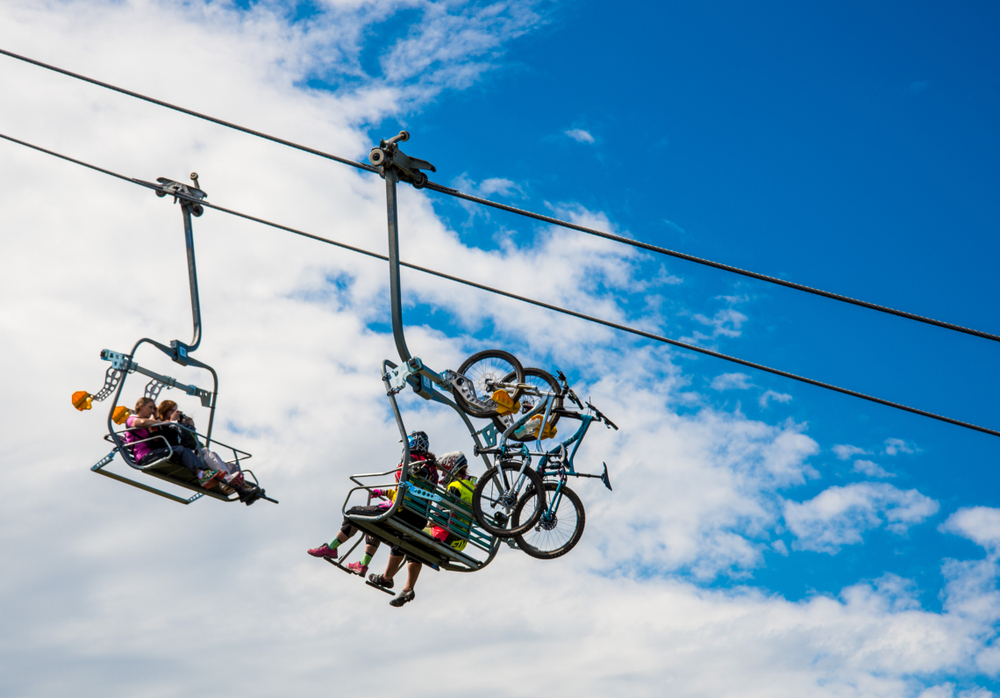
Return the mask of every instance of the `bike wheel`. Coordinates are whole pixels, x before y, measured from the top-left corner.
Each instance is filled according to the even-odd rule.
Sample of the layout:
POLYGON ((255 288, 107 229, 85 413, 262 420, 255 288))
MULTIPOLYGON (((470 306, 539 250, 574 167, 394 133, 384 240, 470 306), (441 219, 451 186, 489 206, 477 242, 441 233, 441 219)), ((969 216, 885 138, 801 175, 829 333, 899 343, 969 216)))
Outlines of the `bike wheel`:
POLYGON ((492 535, 505 538, 527 531, 540 517, 545 507, 545 494, 539 474, 528 466, 522 474, 518 474, 522 466, 518 463, 501 463, 499 467, 491 467, 478 481, 472 497, 473 510, 479 525, 492 535), (513 511, 522 497, 535 502, 529 513, 517 527, 513 526, 513 511))
MULTIPOLYGON (((531 386, 542 392, 553 392, 557 394, 553 402, 552 411, 563 408, 563 398, 560 385, 552 375, 541 369, 527 366, 524 370, 524 378, 523 383, 531 386)), ((498 416, 493 417, 494 424, 502 433, 518 418, 517 414, 498 416)), ((522 405, 522 411, 526 412, 536 406, 538 401, 544 399, 525 392, 520 397, 522 405)), ((523 437, 517 437, 512 434, 509 439, 521 442, 535 441, 536 437, 529 436, 523 437)), ((548 424, 554 427, 559 418, 558 414, 553 414, 550 418, 548 424)), ((504 377, 503 382, 513 382, 516 376, 513 372, 504 377)))
MULTIPOLYGON (((564 485, 558 495, 554 494, 557 488, 556 483, 546 482, 545 487, 548 494, 546 508, 535 524, 527 530, 514 536, 517 546, 530 556, 540 559, 553 559, 568 553, 581 539, 585 525, 585 512, 582 502, 576 493, 564 485), (558 501, 553 503, 553 497, 557 497, 558 501)), ((537 506, 537 498, 531 493, 526 493, 519 501, 513 512, 514 528, 520 528, 520 519, 533 517, 531 508, 537 506)))
MULTIPOLYGON (((481 418, 489 418, 498 415, 497 404, 491 399, 497 384, 502 383, 505 376, 512 375, 516 377, 518 383, 524 382, 524 370, 519 361, 510 353, 500 350, 485 350, 472 355, 459 367, 458 372, 465 377, 471 390, 465 394, 456 390, 454 394, 456 404, 469 415, 481 418)), ((518 398, 521 390, 515 390, 510 396, 515 403, 518 398)))

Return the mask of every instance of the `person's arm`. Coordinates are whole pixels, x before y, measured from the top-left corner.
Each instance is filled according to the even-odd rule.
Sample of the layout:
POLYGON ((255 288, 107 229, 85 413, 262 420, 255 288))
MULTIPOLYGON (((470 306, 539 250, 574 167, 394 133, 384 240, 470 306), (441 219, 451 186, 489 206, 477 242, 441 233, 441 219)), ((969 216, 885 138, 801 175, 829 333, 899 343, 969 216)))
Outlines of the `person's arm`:
POLYGON ((143 418, 133 417, 128 420, 128 425, 133 428, 143 428, 150 427, 162 424, 167 424, 167 422, 163 422, 156 419, 143 418))

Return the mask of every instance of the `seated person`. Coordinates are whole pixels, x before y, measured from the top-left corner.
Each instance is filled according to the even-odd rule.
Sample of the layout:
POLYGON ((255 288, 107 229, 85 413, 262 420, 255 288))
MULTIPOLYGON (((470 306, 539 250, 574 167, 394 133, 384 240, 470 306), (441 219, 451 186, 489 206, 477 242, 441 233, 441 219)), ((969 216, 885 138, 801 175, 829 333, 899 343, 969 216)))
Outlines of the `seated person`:
POLYGON ((155 419, 156 411, 155 401, 148 397, 142 397, 137 401, 134 413, 127 418, 126 425, 129 429, 124 435, 125 442, 130 445, 133 459, 137 465, 142 466, 165 458, 169 455, 169 461, 185 467, 197 478, 202 487, 213 488, 223 473, 215 469, 207 469, 199 456, 192 450, 181 445, 168 447, 165 438, 152 438, 151 427, 161 426, 169 423, 155 419))
POLYGON ((162 434, 173 445, 180 445, 193 451, 200 456, 208 468, 216 469, 223 473, 219 488, 225 495, 237 491, 241 500, 248 504, 253 502, 249 498, 256 499, 259 488, 245 481, 238 463, 227 463, 216 453, 202 446, 197 436, 193 419, 181 412, 173 400, 164 400, 159 405, 157 413, 161 421, 179 424, 186 428, 160 428, 153 434, 162 434))
MULTIPOLYGON (((463 453, 456 451, 443 455, 438 463, 439 468, 444 472, 449 493, 468 504, 471 509, 472 495, 475 486, 475 478, 469 478, 467 460, 463 453)), ((404 587, 400 594, 390 601, 390 606, 400 607, 415 599, 414 588, 423 564, 415 559, 407 559, 407 579, 404 587)), ((386 572, 380 575, 373 574, 368 578, 372 584, 385 588, 392 588, 394 584, 393 579, 404 561, 402 551, 394 547, 387 563, 386 572)), ((449 534, 448 530, 436 525, 422 530, 433 538, 450 545, 457 550, 463 550, 467 542, 465 537, 449 534)), ((471 520, 464 517, 456 517, 466 526, 471 525, 471 520)))
MULTIPOLYGON (((429 440, 426 433, 421 431, 414 431, 408 437, 411 473, 437 485, 438 477, 434 454, 429 451, 429 440)), ((358 530, 349 519, 345 517, 340 531, 330 543, 307 551, 312 556, 333 559, 337 557, 337 548, 353 536, 358 530)), ((376 490, 371 491, 375 497, 388 499, 389 503, 374 505, 352 507, 346 514, 376 515, 391 507, 396 495, 396 489, 376 490)), ((382 542, 370 534, 366 539, 365 553, 360 563, 350 563, 347 568, 362 576, 367 572, 369 563, 382 542)), ((420 530, 426 525, 426 519, 411 511, 400 509, 396 515, 401 520, 420 530)), ((400 563, 404 552, 393 544, 390 559, 400 563)), ((402 461, 397 467, 395 476, 398 483, 403 465, 402 461)), ((390 576, 388 588, 392 586, 390 576)))
MULTIPOLYGON (((468 461, 462 452, 458 451, 443 455, 439 461, 439 467, 445 475, 446 488, 449 493, 457 499, 465 503, 470 510, 472 509, 472 497, 476 482, 476 478, 468 475, 468 461)), ((447 529, 436 524, 425 530, 431 537, 444 543, 460 551, 466 547, 468 537, 452 533, 447 529)), ((459 515, 453 511, 449 511, 449 517, 448 528, 459 531, 467 531, 471 525, 471 518, 459 515)))

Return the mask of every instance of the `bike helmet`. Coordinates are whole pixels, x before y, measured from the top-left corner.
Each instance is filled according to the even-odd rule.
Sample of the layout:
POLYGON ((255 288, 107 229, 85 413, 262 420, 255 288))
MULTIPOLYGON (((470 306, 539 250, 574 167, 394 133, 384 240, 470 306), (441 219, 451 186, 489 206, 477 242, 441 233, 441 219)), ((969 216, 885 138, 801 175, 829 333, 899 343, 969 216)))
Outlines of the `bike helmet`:
POLYGON ((408 442, 410 453, 426 453, 429 449, 429 440, 427 434, 422 431, 413 431, 408 437, 408 442))
POLYGON ((468 467, 467 457, 461 451, 455 451, 444 454, 438 458, 438 467, 453 475, 456 475, 468 467))

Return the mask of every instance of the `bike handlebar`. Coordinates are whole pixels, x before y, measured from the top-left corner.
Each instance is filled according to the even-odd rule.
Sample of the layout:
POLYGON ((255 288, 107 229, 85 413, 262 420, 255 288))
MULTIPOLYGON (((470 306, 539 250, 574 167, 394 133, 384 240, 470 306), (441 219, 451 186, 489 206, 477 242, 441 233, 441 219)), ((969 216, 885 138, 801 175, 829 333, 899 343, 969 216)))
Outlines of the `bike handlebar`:
POLYGON ((588 400, 587 407, 593 411, 599 420, 604 421, 608 427, 612 428, 617 431, 619 429, 615 423, 614 423, 601 412, 591 403, 588 400))

